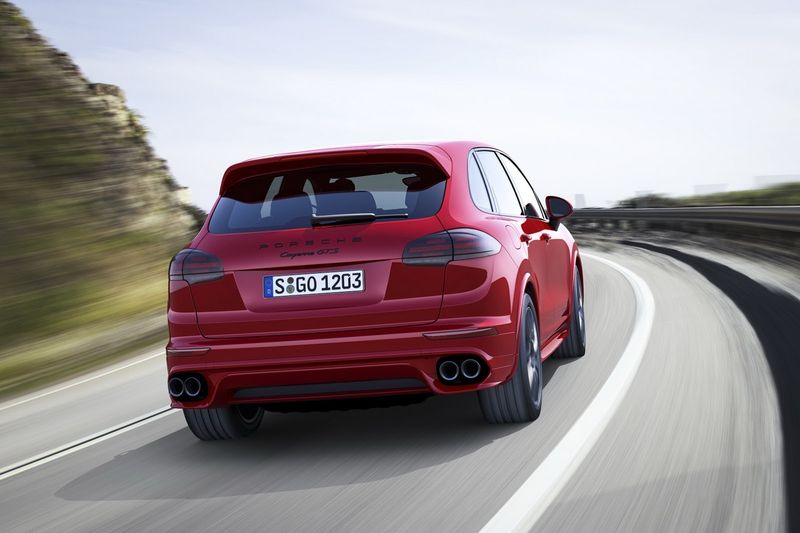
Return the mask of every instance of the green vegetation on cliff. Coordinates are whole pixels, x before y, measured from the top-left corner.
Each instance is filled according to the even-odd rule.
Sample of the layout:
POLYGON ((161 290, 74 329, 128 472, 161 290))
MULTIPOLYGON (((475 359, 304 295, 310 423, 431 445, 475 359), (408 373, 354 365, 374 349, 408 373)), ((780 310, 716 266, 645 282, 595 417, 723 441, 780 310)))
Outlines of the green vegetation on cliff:
POLYGON ((779 205, 800 205, 800 182, 792 182, 761 189, 734 191, 682 197, 669 197, 657 194, 634 197, 619 202, 619 207, 691 207, 714 206, 739 206, 758 205, 762 206, 779 205))
POLYGON ((122 90, 112 85, 88 83, 67 55, 51 48, 15 6, 0 0, 0 250, 0 394, 95 365, 134 346, 152 342, 164 336, 163 320, 155 318, 165 307, 167 262, 170 256, 193 236, 204 213, 180 200, 180 188, 170 174, 165 162, 154 155, 140 117, 126 106, 122 90))

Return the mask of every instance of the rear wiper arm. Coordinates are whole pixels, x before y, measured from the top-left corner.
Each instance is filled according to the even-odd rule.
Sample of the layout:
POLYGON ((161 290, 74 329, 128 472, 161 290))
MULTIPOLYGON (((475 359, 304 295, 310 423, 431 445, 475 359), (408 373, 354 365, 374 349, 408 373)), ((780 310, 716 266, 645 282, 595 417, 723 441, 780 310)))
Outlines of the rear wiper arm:
POLYGON ((319 215, 312 215, 311 220, 312 226, 317 226, 365 222, 370 222, 381 219, 400 218, 408 218, 408 213, 386 214, 364 213, 349 213, 345 214, 319 215))

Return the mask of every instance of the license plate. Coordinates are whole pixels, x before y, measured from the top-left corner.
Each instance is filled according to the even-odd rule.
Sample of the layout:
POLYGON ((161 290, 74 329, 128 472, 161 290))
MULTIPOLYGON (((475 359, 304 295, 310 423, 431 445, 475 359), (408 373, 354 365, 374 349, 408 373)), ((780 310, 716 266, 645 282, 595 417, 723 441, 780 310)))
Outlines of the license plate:
POLYGON ((285 275, 279 276, 264 276, 263 281, 263 292, 264 298, 270 298, 307 295, 355 292, 360 292, 364 290, 364 274, 363 270, 331 272, 285 275))

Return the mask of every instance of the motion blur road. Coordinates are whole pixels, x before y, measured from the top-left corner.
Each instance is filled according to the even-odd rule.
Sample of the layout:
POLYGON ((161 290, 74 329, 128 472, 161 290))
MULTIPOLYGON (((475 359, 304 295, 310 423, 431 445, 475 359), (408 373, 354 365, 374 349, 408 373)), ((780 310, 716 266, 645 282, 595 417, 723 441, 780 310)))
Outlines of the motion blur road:
MULTIPOLYGON (((542 416, 533 424, 496 426, 484 424, 474 395, 435 397, 413 406, 312 414, 268 414, 257 436, 237 442, 200 443, 189 433, 179 412, 169 412, 57 457, 0 475, 0 514, 4 531, 124 530, 415 531, 478 531, 491 521, 576 423, 614 371, 634 331, 638 306, 630 280, 606 262, 585 258, 588 353, 583 359, 545 362, 546 383, 542 416)), ((570 476, 535 523, 536 531, 781 531, 786 528, 782 436, 777 394, 762 347, 750 324, 730 300, 693 269, 673 259, 649 251, 624 248, 622 252, 591 252, 636 272, 648 286, 655 300, 654 320, 644 354, 629 390, 582 462, 572 464, 570 476)), ((0 405, 0 473, 38 455, 167 406, 164 363, 159 354, 121 368, 0 405)))

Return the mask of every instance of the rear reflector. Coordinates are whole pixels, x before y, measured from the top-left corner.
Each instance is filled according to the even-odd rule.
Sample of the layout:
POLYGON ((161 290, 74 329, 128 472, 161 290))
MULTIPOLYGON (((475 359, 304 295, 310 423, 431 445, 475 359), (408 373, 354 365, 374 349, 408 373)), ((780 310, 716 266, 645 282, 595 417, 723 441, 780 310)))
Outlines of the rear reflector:
POLYGON ((191 284, 214 280, 222 278, 224 274, 221 260, 217 257, 209 253, 194 249, 183 249, 172 260, 169 267, 169 277, 170 281, 183 280, 191 284))
POLYGON ((483 257, 493 255, 499 252, 501 246, 499 242, 488 234, 477 230, 466 228, 460 228, 427 235, 410 242, 405 248, 403 258, 404 264, 427 266, 442 266, 451 261, 483 257))
POLYGON ((204 355, 210 351, 210 347, 198 347, 194 348, 167 348, 166 350, 167 356, 195 356, 204 355))
POLYGON ((458 330, 427 332, 423 333, 424 337, 429 339, 442 340, 460 338, 468 338, 484 336, 497 335, 498 331, 493 327, 487 327, 483 328, 477 328, 458 330))

